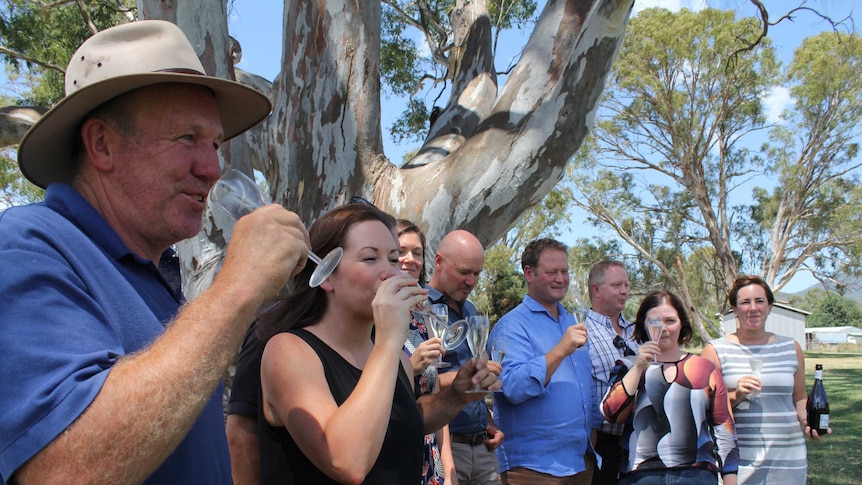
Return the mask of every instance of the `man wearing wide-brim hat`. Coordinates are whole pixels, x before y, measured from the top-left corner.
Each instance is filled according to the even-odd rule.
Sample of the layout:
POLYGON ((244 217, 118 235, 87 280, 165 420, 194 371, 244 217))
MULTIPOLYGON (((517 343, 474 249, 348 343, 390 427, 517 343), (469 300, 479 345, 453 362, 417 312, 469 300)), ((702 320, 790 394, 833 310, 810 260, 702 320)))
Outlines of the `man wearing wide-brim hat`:
POLYGON ((180 291, 169 283, 176 266, 170 245, 198 233, 208 191, 220 175, 219 144, 255 125, 269 114, 270 103, 261 93, 232 81, 206 76, 193 49, 178 27, 164 21, 140 21, 105 30, 86 40, 73 56, 66 72, 66 95, 23 138, 17 156, 25 177, 46 190, 45 201, 0 212, 0 329, 0 479, 5 483, 231 483, 230 468, 221 407, 222 377, 259 305, 274 295, 305 262, 307 233, 297 216, 276 205, 265 206, 237 222, 223 268, 209 289, 185 306, 180 291))

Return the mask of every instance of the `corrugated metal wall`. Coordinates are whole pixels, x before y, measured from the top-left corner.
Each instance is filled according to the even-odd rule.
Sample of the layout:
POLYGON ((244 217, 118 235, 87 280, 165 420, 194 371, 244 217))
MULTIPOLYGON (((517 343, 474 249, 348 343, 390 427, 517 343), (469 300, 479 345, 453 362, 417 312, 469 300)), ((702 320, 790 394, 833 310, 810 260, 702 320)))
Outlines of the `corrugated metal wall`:
MULTIPOLYGON (((794 338, 803 350, 807 349, 805 334, 806 322, 806 314, 808 313, 790 307, 780 306, 777 302, 766 321, 766 331, 785 336, 794 338)), ((723 315, 723 324, 726 335, 736 331, 737 325, 735 315, 733 312, 723 315)))

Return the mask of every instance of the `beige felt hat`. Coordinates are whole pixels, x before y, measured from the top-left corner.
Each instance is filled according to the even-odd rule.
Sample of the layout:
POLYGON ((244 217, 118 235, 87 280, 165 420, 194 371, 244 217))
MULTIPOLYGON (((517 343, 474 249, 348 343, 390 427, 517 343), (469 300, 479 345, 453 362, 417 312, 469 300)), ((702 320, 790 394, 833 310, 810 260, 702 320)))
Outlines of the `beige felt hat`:
POLYGON ((268 98, 257 90, 233 81, 205 75, 204 69, 188 39, 177 26, 169 22, 157 20, 144 20, 121 25, 99 32, 84 42, 72 57, 65 75, 65 97, 50 109, 23 137, 18 150, 18 161, 21 172, 32 182, 43 189, 53 182, 70 182, 74 172, 73 150, 76 133, 86 115, 102 104, 120 95, 139 88, 160 83, 179 83, 205 86, 213 92, 220 115, 225 139, 230 139, 255 125, 270 113, 271 104, 268 98))

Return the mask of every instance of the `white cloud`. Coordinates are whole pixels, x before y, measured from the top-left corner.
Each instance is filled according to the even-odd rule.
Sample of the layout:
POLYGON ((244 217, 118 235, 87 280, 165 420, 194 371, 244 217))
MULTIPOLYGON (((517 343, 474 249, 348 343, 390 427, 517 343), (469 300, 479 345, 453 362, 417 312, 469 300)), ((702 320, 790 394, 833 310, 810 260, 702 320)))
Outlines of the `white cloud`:
POLYGON ((416 42, 420 57, 431 57, 431 50, 429 45, 427 41, 427 37, 421 34, 417 31, 415 35, 414 40, 416 42))
POLYGON ((780 117, 783 112, 791 103, 791 98, 789 89, 782 86, 776 86, 766 92, 762 99, 764 106, 764 112, 769 123, 778 123, 781 121, 780 117))
POLYGON ((684 8, 693 11, 699 11, 704 9, 708 6, 706 0, 636 0, 633 14, 636 14, 641 11, 649 8, 658 7, 664 8, 673 12, 676 12, 684 8))

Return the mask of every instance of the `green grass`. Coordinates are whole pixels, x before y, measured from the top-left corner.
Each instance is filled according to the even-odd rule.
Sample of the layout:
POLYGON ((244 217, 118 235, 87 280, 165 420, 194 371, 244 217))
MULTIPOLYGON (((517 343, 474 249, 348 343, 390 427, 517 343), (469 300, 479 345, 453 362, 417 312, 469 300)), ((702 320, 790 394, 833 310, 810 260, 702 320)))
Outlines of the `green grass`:
POLYGON ((834 433, 820 442, 808 441, 808 485, 856 485, 862 483, 862 354, 806 352, 806 384, 809 390, 812 384, 815 364, 820 363, 824 366, 824 384, 830 404, 830 425, 834 433))

